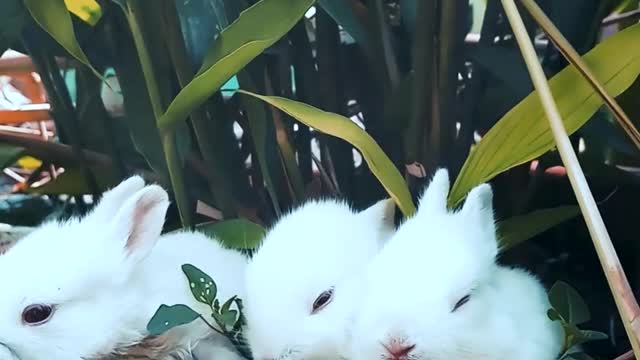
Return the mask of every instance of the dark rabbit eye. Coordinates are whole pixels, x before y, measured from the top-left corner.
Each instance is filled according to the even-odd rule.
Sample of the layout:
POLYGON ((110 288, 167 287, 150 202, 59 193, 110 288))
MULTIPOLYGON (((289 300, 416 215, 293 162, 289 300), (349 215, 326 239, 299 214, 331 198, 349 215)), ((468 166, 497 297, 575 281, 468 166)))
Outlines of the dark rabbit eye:
POLYGON ((316 299, 313 304, 312 313, 313 314, 317 313, 319 311, 325 307, 325 306, 331 302, 333 295, 333 289, 329 289, 321 293, 316 299))
POLYGON ((30 305, 25 308, 22 314, 22 320, 25 324, 34 326, 41 325, 47 322, 51 317, 53 313, 53 307, 49 305, 39 304, 33 304, 35 305, 30 305))
POLYGON ((453 313, 465 304, 470 300, 470 295, 466 295, 460 299, 455 305, 452 311, 453 313))

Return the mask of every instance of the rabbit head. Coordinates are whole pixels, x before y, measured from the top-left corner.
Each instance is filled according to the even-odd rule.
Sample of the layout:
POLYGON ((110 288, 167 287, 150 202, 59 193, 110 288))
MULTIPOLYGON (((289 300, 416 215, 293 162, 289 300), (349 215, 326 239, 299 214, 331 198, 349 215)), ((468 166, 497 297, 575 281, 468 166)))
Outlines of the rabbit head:
POLYGON ((499 359, 484 350, 492 346, 487 343, 475 343, 476 332, 481 331, 489 320, 492 303, 490 281, 496 268, 495 259, 498 251, 492 206, 492 190, 488 184, 479 185, 470 192, 462 209, 456 212, 447 211, 447 197, 449 189, 449 178, 446 170, 438 170, 420 200, 416 214, 401 225, 388 243, 371 262, 366 275, 367 290, 354 327, 352 350, 352 359, 426 359, 433 360, 456 359, 499 359))
POLYGON ((365 265, 378 251, 394 230, 393 221, 394 204, 389 200, 383 200, 361 212, 354 212, 347 204, 332 200, 309 202, 281 218, 270 230, 248 266, 246 276, 246 286, 245 313, 247 321, 246 337, 255 360, 272 359, 327 359, 341 358, 349 324, 352 319, 352 310, 360 293, 358 277, 365 265))
POLYGON ((167 193, 157 185, 145 186, 143 179, 137 176, 128 179, 106 193, 93 211, 83 218, 44 224, 22 239, 4 255, 0 256, 0 287, 2 291, 0 298, 0 354, 9 353, 16 359, 25 360, 76 360, 90 358, 95 354, 107 352, 123 339, 135 337, 140 334, 129 334, 125 322, 143 296, 128 288, 127 281, 136 267, 151 251, 160 236, 169 202, 167 193))

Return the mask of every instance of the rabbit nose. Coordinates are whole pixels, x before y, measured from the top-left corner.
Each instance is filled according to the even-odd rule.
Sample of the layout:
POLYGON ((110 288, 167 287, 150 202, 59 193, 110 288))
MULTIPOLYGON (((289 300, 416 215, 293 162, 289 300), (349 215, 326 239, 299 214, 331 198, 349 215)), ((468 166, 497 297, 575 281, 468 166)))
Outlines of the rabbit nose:
POLYGON ((392 360, 406 360, 411 352, 415 347, 415 344, 408 344, 401 342, 392 342, 388 344, 383 344, 384 347, 392 360))

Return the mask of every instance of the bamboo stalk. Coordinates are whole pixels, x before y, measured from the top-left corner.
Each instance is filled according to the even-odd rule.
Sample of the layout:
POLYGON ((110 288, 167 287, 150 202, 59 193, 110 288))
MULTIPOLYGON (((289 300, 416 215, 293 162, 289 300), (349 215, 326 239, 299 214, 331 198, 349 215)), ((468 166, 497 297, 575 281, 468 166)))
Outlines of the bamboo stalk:
POLYGON ((640 357, 640 325, 639 321, 640 309, 628 282, 601 216, 565 129, 545 76, 514 0, 501 0, 506 13, 513 30, 533 82, 542 103, 548 120, 559 152, 585 220, 603 269, 635 354, 640 357))
POLYGON ((593 74, 577 52, 539 6, 532 0, 520 0, 534 19, 547 34, 549 38, 569 63, 571 63, 592 86, 617 119, 620 125, 630 138, 636 147, 640 148, 640 134, 624 111, 616 100, 608 94, 606 90, 593 74))

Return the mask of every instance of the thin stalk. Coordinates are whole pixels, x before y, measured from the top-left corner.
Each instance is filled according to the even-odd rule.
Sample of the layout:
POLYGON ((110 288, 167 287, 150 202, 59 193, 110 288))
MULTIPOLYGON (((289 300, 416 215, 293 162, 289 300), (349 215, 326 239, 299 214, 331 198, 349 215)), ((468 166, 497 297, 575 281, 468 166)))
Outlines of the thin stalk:
POLYGON ((421 20, 416 23, 412 62, 415 76, 411 114, 410 120, 406 135, 407 140, 406 149, 406 162, 410 164, 416 162, 424 165, 428 159, 428 153, 425 142, 429 128, 429 124, 433 116, 433 92, 436 81, 434 76, 436 25, 437 0, 423 0, 417 2, 417 18, 421 20))
POLYGON ((392 42, 391 34, 387 25, 384 8, 384 4, 382 0, 373 0, 374 15, 374 19, 373 23, 375 27, 377 41, 378 53, 382 55, 384 60, 383 62, 385 66, 383 70, 385 71, 386 75, 385 81, 386 83, 387 94, 390 94, 392 90, 399 83, 399 72, 395 53, 392 42))
MULTIPOLYGON (((140 20, 141 15, 139 0, 131 0, 127 2, 127 18, 142 67, 144 76, 153 110, 156 123, 163 113, 163 107, 161 100, 160 91, 156 79, 151 58, 145 43, 144 35, 140 20)), ((184 181, 182 171, 173 133, 169 130, 165 130, 160 133, 170 178, 181 220, 183 226, 189 228, 194 227, 193 215, 190 209, 187 192, 184 186, 184 181)))
MULTIPOLYGON (((69 142, 76 157, 88 186, 95 198, 98 198, 100 191, 95 177, 91 170, 83 153, 84 146, 78 126, 77 115, 67 88, 61 75, 56 61, 53 56, 43 51, 38 47, 33 45, 27 41, 22 42, 30 54, 37 71, 38 70, 52 106, 52 114, 56 122, 58 131, 62 131, 61 141, 69 142)), ((81 196, 76 196, 75 199, 78 206, 83 213, 86 209, 85 203, 81 196)))
MULTIPOLYGON (((236 217, 237 213, 229 182, 225 180, 225 172, 221 164, 220 154, 215 150, 208 125, 209 120, 204 107, 200 106, 194 110, 190 116, 197 142, 210 179, 207 183, 216 204, 221 210, 225 218, 231 218, 236 217)), ((163 1, 164 9, 164 15, 168 29, 167 44, 169 52, 180 86, 184 87, 194 78, 194 72, 188 58, 187 52, 182 35, 174 1, 163 1)), ((212 119, 221 121, 225 119, 212 119)))
POLYGON ((549 38, 568 62, 570 62, 591 85, 602 99, 618 121, 619 124, 627 134, 636 147, 640 148, 640 134, 624 111, 613 97, 609 95, 606 90, 593 74, 577 52, 539 6, 532 0, 521 0, 522 3, 542 29, 546 32, 549 38))
POLYGON ((524 58, 534 85, 541 100, 555 140, 556 145, 582 212, 609 285, 636 357, 640 357, 640 342, 639 338, 640 330, 640 308, 635 298, 603 221, 570 141, 543 71, 532 43, 528 36, 523 22, 514 0, 501 0, 506 13, 524 58))

